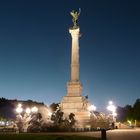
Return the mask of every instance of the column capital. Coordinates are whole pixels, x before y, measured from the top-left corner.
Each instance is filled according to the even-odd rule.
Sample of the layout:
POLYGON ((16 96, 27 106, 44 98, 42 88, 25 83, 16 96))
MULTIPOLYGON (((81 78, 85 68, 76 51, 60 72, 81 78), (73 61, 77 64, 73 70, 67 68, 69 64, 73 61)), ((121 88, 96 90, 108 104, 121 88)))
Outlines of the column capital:
POLYGON ((73 29, 71 28, 70 27, 69 32, 72 36, 74 35, 78 35, 79 37, 80 33, 80 28, 73 29))

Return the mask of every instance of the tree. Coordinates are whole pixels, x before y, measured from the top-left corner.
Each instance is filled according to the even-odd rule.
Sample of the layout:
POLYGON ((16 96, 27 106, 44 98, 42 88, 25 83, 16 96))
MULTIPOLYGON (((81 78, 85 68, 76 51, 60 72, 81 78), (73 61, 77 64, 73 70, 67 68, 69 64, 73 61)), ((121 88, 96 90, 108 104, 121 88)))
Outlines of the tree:
POLYGON ((133 107, 134 111, 133 116, 134 114, 134 119, 140 121, 140 99, 137 99, 136 102, 135 102, 133 107))
POLYGON ((133 112, 134 111, 132 106, 130 105, 126 105, 125 108, 126 112, 126 116, 127 120, 133 120, 134 119, 133 112))
POLYGON ((119 121, 123 122, 127 120, 127 112, 125 107, 122 107, 118 106, 117 109, 117 121, 119 121))

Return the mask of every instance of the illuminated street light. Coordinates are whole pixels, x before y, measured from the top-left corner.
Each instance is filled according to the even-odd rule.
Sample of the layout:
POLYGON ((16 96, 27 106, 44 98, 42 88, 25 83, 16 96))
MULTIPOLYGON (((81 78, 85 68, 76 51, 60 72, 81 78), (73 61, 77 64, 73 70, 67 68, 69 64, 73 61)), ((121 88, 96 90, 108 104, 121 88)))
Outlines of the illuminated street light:
POLYGON ((107 107, 108 110, 112 112, 116 112, 116 107, 114 106, 112 101, 109 101, 109 105, 107 107))
POLYGON ((89 111, 91 112, 96 110, 96 106, 92 105, 91 104, 88 108, 89 111))
POLYGON ((110 106, 111 105, 114 103, 111 101, 108 102, 110 106))
POLYGON ((32 113, 31 112, 31 109, 30 108, 26 108, 25 112, 28 114, 32 113))
POLYGON ((34 107, 30 109, 29 107, 24 110, 23 109, 22 104, 18 104, 16 110, 17 114, 16 117, 16 122, 18 129, 17 131, 20 132, 24 132, 22 131, 27 132, 27 129, 29 125, 29 123, 32 118, 32 114, 37 113, 38 112, 38 108, 34 106, 34 107))
POLYGON ((19 102, 18 107, 21 108, 22 106, 21 102, 20 104, 19 102))
POLYGON ((128 122, 131 127, 132 123, 129 119, 127 122, 128 122))
POLYGON ((16 109, 16 112, 19 114, 21 114, 23 110, 21 103, 20 105, 19 103, 16 109))
POLYGON ((116 114, 118 113, 114 112, 111 114, 115 117, 118 115, 116 114))
POLYGON ((38 112, 38 108, 34 106, 35 107, 31 108, 31 110, 33 113, 37 113, 38 112))
POLYGON ((48 116, 51 117, 52 113, 52 112, 48 110, 48 116))
POLYGON ((114 103, 111 101, 108 102, 109 106, 108 104, 107 109, 108 110, 110 111, 113 118, 113 121, 116 122, 116 118, 115 118, 117 115, 116 110, 116 106, 112 104, 114 103))

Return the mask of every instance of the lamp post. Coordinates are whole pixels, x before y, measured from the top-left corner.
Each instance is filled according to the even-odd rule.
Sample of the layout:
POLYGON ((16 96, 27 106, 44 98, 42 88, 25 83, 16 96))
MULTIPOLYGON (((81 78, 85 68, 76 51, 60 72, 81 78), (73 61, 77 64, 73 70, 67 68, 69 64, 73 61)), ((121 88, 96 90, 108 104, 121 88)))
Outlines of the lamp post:
POLYGON ((96 106, 92 105, 91 104, 88 108, 89 111, 91 112, 96 111, 96 106))
POLYGON ((31 109, 30 108, 26 108, 25 112, 27 113, 25 114, 30 114, 31 113, 31 109))
POLYGON ((34 107, 31 108, 31 112, 33 113, 37 113, 38 112, 38 108, 34 106, 34 107))
POLYGON ((16 107, 16 112, 19 114, 21 114, 23 110, 22 105, 23 104, 18 104, 17 109, 16 107))
POLYGON ((16 115, 17 120, 16 123, 17 121, 18 132, 23 132, 21 131, 27 132, 27 129, 29 125, 30 120, 32 119, 31 116, 32 114, 36 114, 38 112, 38 108, 34 106, 35 107, 23 109, 22 106, 22 104, 18 104, 16 109, 17 117, 16 115))
POLYGON ((114 102, 110 101, 108 103, 107 110, 109 110, 111 112, 110 115, 112 118, 112 128, 114 128, 114 124, 116 121, 116 117, 117 115, 116 110, 116 106, 112 103, 114 102))
POLYGON ((95 106, 92 104, 88 106, 89 115, 91 118, 95 118, 94 110, 95 112, 96 110, 96 106, 95 106))
POLYGON ((17 123, 18 131, 17 130, 18 133, 22 131, 23 123, 23 118, 21 114, 23 111, 22 104, 18 104, 17 108, 16 109, 17 116, 16 117, 17 121, 16 125, 17 123))

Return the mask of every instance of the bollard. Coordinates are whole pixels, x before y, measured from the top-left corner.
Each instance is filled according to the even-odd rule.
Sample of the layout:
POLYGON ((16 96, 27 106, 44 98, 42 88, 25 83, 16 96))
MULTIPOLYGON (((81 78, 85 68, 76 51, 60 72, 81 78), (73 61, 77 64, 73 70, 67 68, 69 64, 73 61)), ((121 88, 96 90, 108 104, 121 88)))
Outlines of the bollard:
POLYGON ((101 129, 101 140, 107 140, 106 137, 106 130, 105 129, 101 129))

